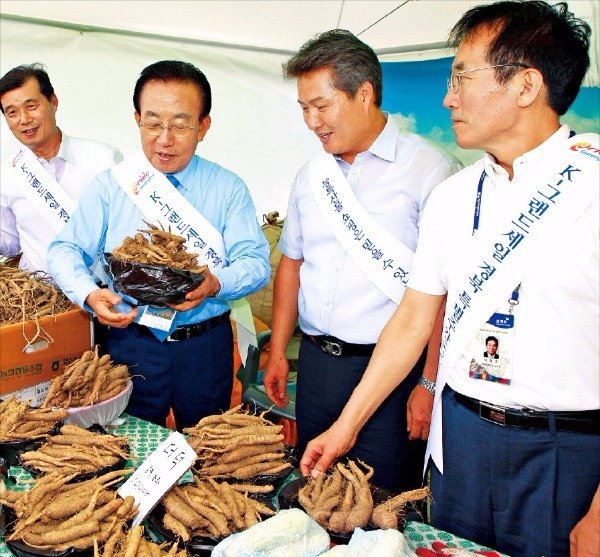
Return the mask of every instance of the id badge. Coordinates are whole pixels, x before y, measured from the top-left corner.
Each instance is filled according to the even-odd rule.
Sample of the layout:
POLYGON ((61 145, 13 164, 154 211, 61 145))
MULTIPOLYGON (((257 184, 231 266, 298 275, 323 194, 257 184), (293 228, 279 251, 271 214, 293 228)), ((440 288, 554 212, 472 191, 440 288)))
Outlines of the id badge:
POLYGON ((470 357, 470 365, 469 376, 474 379, 478 379, 510 385, 512 374, 512 361, 514 330, 514 315, 494 313, 473 339, 468 348, 468 353, 470 357))
POLYGON ((147 306, 139 320, 139 324, 155 329, 163 331, 168 331, 171 329, 172 323, 175 317, 176 310, 168 307, 161 307, 147 306))

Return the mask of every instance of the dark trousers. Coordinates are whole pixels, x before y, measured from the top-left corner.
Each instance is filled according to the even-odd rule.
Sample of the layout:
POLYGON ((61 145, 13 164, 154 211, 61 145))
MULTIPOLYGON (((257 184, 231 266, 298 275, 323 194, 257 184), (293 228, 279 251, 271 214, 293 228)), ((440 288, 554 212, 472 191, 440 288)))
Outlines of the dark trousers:
POLYGON ((233 382, 233 337, 231 325, 227 322, 207 331, 199 336, 176 342, 161 342, 153 336, 142 334, 134 325, 121 329, 113 327, 109 329, 108 348, 114 362, 127 364, 133 379, 133 391, 126 412, 139 418, 164 426, 171 407, 178 430, 195 425, 203 417, 229 409, 233 382))
MULTIPOLYGON (((410 489, 414 489, 422 485, 425 442, 419 440, 409 441, 407 432, 406 403, 421 374, 425 358, 425 354, 405 380, 386 400, 364 426, 348 456, 353 459, 360 459, 374 468, 373 484, 397 493, 410 489)), ((325 353, 311 341, 303 338, 301 342, 298 366, 296 404, 296 413, 299 455, 303 453, 307 443, 330 427, 340 414, 363 375, 369 361, 370 356, 349 356, 337 357, 325 353)))
POLYGON ((108 342, 108 335, 109 327, 100 323, 95 315, 93 318, 93 322, 94 340, 93 344, 98 346, 98 351, 99 357, 109 353, 107 348, 108 342))
POLYGON ((431 508, 432 525, 516 557, 569 557, 569 532, 587 512, 600 481, 600 435, 557 431, 528 430, 487 422, 455 400, 454 392, 447 387, 443 394, 443 431, 444 475, 433 465, 431 475, 433 503, 431 508))

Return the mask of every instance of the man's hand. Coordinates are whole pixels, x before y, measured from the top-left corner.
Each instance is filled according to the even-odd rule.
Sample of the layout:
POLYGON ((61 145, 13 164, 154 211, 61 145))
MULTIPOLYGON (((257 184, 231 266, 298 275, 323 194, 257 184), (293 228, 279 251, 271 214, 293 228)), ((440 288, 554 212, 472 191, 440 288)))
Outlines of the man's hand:
POLYGON ((86 298, 85 303, 93 309, 97 316, 100 323, 113 327, 122 328, 126 327, 134 320, 137 315, 138 308, 134 307, 127 313, 121 313, 114 307, 122 301, 121 297, 107 288, 100 288, 91 292, 86 298))
POLYGON ((596 492, 589 510, 587 514, 579 521, 570 533, 570 557, 596 557, 600 556, 600 486, 596 492))
POLYGON ((273 402, 281 408, 285 408, 289 402, 286 392, 287 379, 289 372, 289 363, 285 355, 276 354, 271 351, 264 374, 263 379, 266 393, 273 402))
POLYGON ((429 434, 433 407, 434 398, 432 394, 423 387, 418 384, 413 390, 407 402, 407 430, 409 433, 409 439, 412 440, 418 439, 427 440, 429 434))
POLYGON ((214 296, 220 289, 220 283, 216 276, 214 275, 207 269, 205 272, 205 278, 199 285, 199 286, 185 295, 185 301, 178 304, 167 304, 168 306, 177 311, 181 312, 190 310, 199 305, 208 297, 214 296))
POLYGON ((300 462, 300 469, 304 477, 310 474, 315 477, 319 475, 331 467, 335 460, 347 453, 354 445, 356 441, 357 435, 354 428, 346 427, 338 420, 326 431, 308 443, 307 447, 300 462))

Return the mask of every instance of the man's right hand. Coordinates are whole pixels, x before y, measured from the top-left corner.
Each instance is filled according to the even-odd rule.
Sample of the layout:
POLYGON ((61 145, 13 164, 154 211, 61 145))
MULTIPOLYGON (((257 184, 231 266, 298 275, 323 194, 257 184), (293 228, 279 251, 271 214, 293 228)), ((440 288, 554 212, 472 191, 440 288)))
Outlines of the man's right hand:
POLYGON ((263 378, 266 394, 278 407, 285 408, 289 402, 286 392, 287 379, 289 372, 289 363, 285 355, 277 355, 271 351, 264 374, 263 378))
POLYGON ((311 475, 315 477, 326 471, 340 457, 347 453, 354 445, 356 441, 358 433, 356 429, 344 423, 341 416, 330 428, 320 435, 309 442, 303 455, 300 462, 300 469, 303 476, 311 475))
POLYGON ((114 307, 121 302, 122 298, 107 288, 100 288, 91 292, 86 298, 85 303, 92 308, 97 316, 100 323, 113 327, 121 328, 125 328, 134 320, 137 315, 137 308, 133 307, 128 313, 121 313, 114 307))

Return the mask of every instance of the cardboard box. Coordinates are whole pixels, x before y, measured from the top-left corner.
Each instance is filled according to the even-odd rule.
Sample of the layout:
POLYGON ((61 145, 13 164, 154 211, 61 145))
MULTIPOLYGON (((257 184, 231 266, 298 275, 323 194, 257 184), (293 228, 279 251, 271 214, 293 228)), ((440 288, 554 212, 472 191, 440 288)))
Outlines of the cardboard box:
POLYGON ((37 328, 36 323, 32 321, 10 325, 0 326, 0 397, 18 391, 26 394, 32 391, 29 387, 37 385, 38 396, 47 390, 47 383, 44 389, 42 383, 48 382, 62 372, 67 365, 79 357, 92 346, 93 338, 91 315, 80 307, 68 312, 42 318, 39 323, 44 332, 42 338, 31 344, 26 339, 34 339, 37 328))

